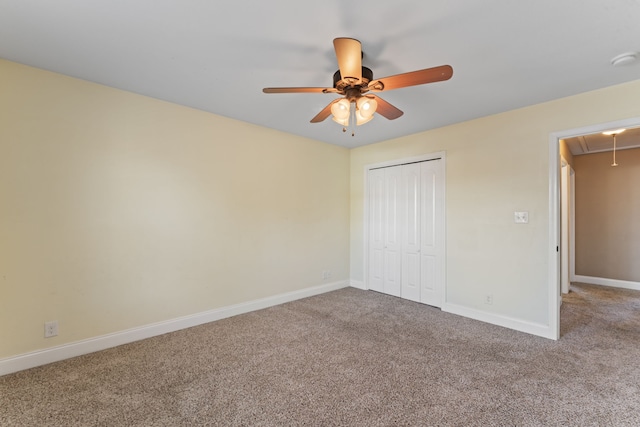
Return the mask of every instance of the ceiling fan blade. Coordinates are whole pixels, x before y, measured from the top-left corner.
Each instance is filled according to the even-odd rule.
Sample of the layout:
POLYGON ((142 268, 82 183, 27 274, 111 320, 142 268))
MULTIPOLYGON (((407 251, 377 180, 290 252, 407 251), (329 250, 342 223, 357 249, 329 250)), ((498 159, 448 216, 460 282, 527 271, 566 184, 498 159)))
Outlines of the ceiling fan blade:
POLYGON ((278 87, 276 88, 263 88, 263 93, 334 93, 338 91, 334 88, 310 87, 278 87))
POLYGON ((331 115, 331 106, 342 98, 337 98, 339 99, 334 100, 330 103, 313 118, 312 118, 310 122, 313 123, 318 123, 323 121, 328 117, 331 115))
POLYGON ((348 79, 352 79, 354 83, 360 83, 362 80, 362 50, 360 41, 350 38, 336 38, 333 42, 341 77, 343 80, 348 79))
POLYGON ((377 108, 375 112, 390 120, 393 120, 398 118, 404 114, 401 110, 391 104, 383 99, 374 95, 366 95, 375 99, 377 103, 377 108))
POLYGON ((451 66, 447 65, 436 67, 390 76, 370 82, 368 86, 369 89, 375 91, 389 90, 406 87, 442 81, 450 79, 453 74, 453 70, 451 66))

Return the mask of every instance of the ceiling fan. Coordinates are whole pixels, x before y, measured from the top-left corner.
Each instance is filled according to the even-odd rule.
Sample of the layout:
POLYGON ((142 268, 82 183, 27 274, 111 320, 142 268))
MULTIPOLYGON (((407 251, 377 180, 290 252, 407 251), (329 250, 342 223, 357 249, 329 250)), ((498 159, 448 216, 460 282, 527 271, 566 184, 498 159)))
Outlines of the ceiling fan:
POLYGON ((336 38, 333 42, 339 69, 333 74, 333 88, 313 87, 286 87, 264 88, 263 93, 335 93, 344 96, 334 100, 315 116, 311 119, 311 123, 318 123, 333 115, 333 120, 343 125, 343 132, 350 125, 361 125, 371 120, 375 112, 390 120, 394 120, 403 115, 402 111, 388 102, 369 92, 378 92, 448 80, 453 76, 452 66, 446 65, 395 75, 374 80, 373 73, 369 68, 362 66, 362 59, 363 55, 360 41, 352 38, 336 38))

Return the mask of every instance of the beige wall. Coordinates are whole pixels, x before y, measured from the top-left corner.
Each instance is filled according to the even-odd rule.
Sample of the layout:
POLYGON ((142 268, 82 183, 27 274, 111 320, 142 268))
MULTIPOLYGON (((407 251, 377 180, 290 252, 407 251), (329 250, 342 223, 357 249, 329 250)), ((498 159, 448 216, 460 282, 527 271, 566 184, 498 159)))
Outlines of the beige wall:
POLYGON ((621 150, 616 153, 617 167, 612 167, 612 153, 598 153, 574 157, 576 213, 575 230, 576 252, 576 275, 640 282, 640 184, 640 149, 621 150))
POLYGON ((549 249, 557 244, 549 241, 549 139, 551 133, 627 118, 640 116, 640 81, 633 82, 433 130, 352 150, 351 163, 351 278, 360 281, 364 280, 363 266, 364 260, 363 194, 365 165, 439 151, 446 151, 446 304, 541 325, 548 324, 549 308, 549 249), (529 225, 514 224, 514 211, 529 211, 529 225), (485 294, 493 294, 493 306, 484 305, 485 294))
POLYGON ((322 270, 332 270, 334 280, 363 280, 363 211, 364 165, 446 150, 447 303, 544 325, 548 318, 549 184, 549 134, 556 131, 640 116, 640 85, 638 81, 356 149, 352 151, 90 83, 0 60, 0 335, 1 358, 320 284, 322 270), (59 319, 60 336, 44 340, 43 321, 59 319), (513 224, 513 210, 529 210, 529 225, 513 224), (481 303, 486 293, 493 293, 493 306, 481 303))
POLYGON ((11 356, 151 323, 322 284, 322 270, 332 271, 332 281, 349 280, 349 152, 345 149, 67 77, 0 60, 0 358, 11 356), (60 336, 44 340, 43 322, 59 319, 60 336))

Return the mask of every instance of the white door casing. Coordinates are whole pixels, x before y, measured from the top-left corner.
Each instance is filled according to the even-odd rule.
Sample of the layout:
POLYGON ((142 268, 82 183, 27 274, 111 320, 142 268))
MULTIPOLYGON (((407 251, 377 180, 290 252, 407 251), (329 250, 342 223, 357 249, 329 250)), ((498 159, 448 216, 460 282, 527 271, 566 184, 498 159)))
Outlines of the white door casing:
POLYGON ((570 171, 571 167, 565 159, 561 156, 561 172, 560 177, 561 187, 560 191, 561 197, 561 204, 560 208, 561 216, 561 241, 560 245, 561 263, 561 291, 563 295, 569 293, 570 279, 570 270, 569 266, 570 254, 570 248, 569 241, 570 235, 569 231, 570 227, 570 171))
POLYGON ((575 276, 575 213, 575 172, 572 168, 570 171, 570 183, 569 188, 570 198, 569 203, 570 205, 569 210, 570 214, 569 223, 570 223, 569 228, 569 277, 570 282, 572 281, 576 281, 575 276))

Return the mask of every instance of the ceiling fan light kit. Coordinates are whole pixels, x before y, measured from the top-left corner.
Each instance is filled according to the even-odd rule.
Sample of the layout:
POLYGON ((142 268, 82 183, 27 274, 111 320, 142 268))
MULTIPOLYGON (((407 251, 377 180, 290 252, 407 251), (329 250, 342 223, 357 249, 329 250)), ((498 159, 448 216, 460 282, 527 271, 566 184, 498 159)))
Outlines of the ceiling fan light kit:
MULTIPOLYGON (((331 115, 333 120, 343 126, 343 133, 350 126, 358 126, 370 121, 376 112, 389 120, 393 120, 403 115, 401 110, 379 97, 369 92, 378 92, 447 80, 451 78, 453 74, 452 66, 447 65, 405 73, 374 80, 372 70, 361 65, 363 55, 360 41, 352 38, 337 38, 333 41, 339 69, 333 75, 333 88, 309 87, 296 87, 264 88, 263 93, 335 93, 343 96, 334 100, 312 119, 310 123, 318 123, 323 121, 331 115)), ((356 132, 352 131, 352 137, 356 132)))

